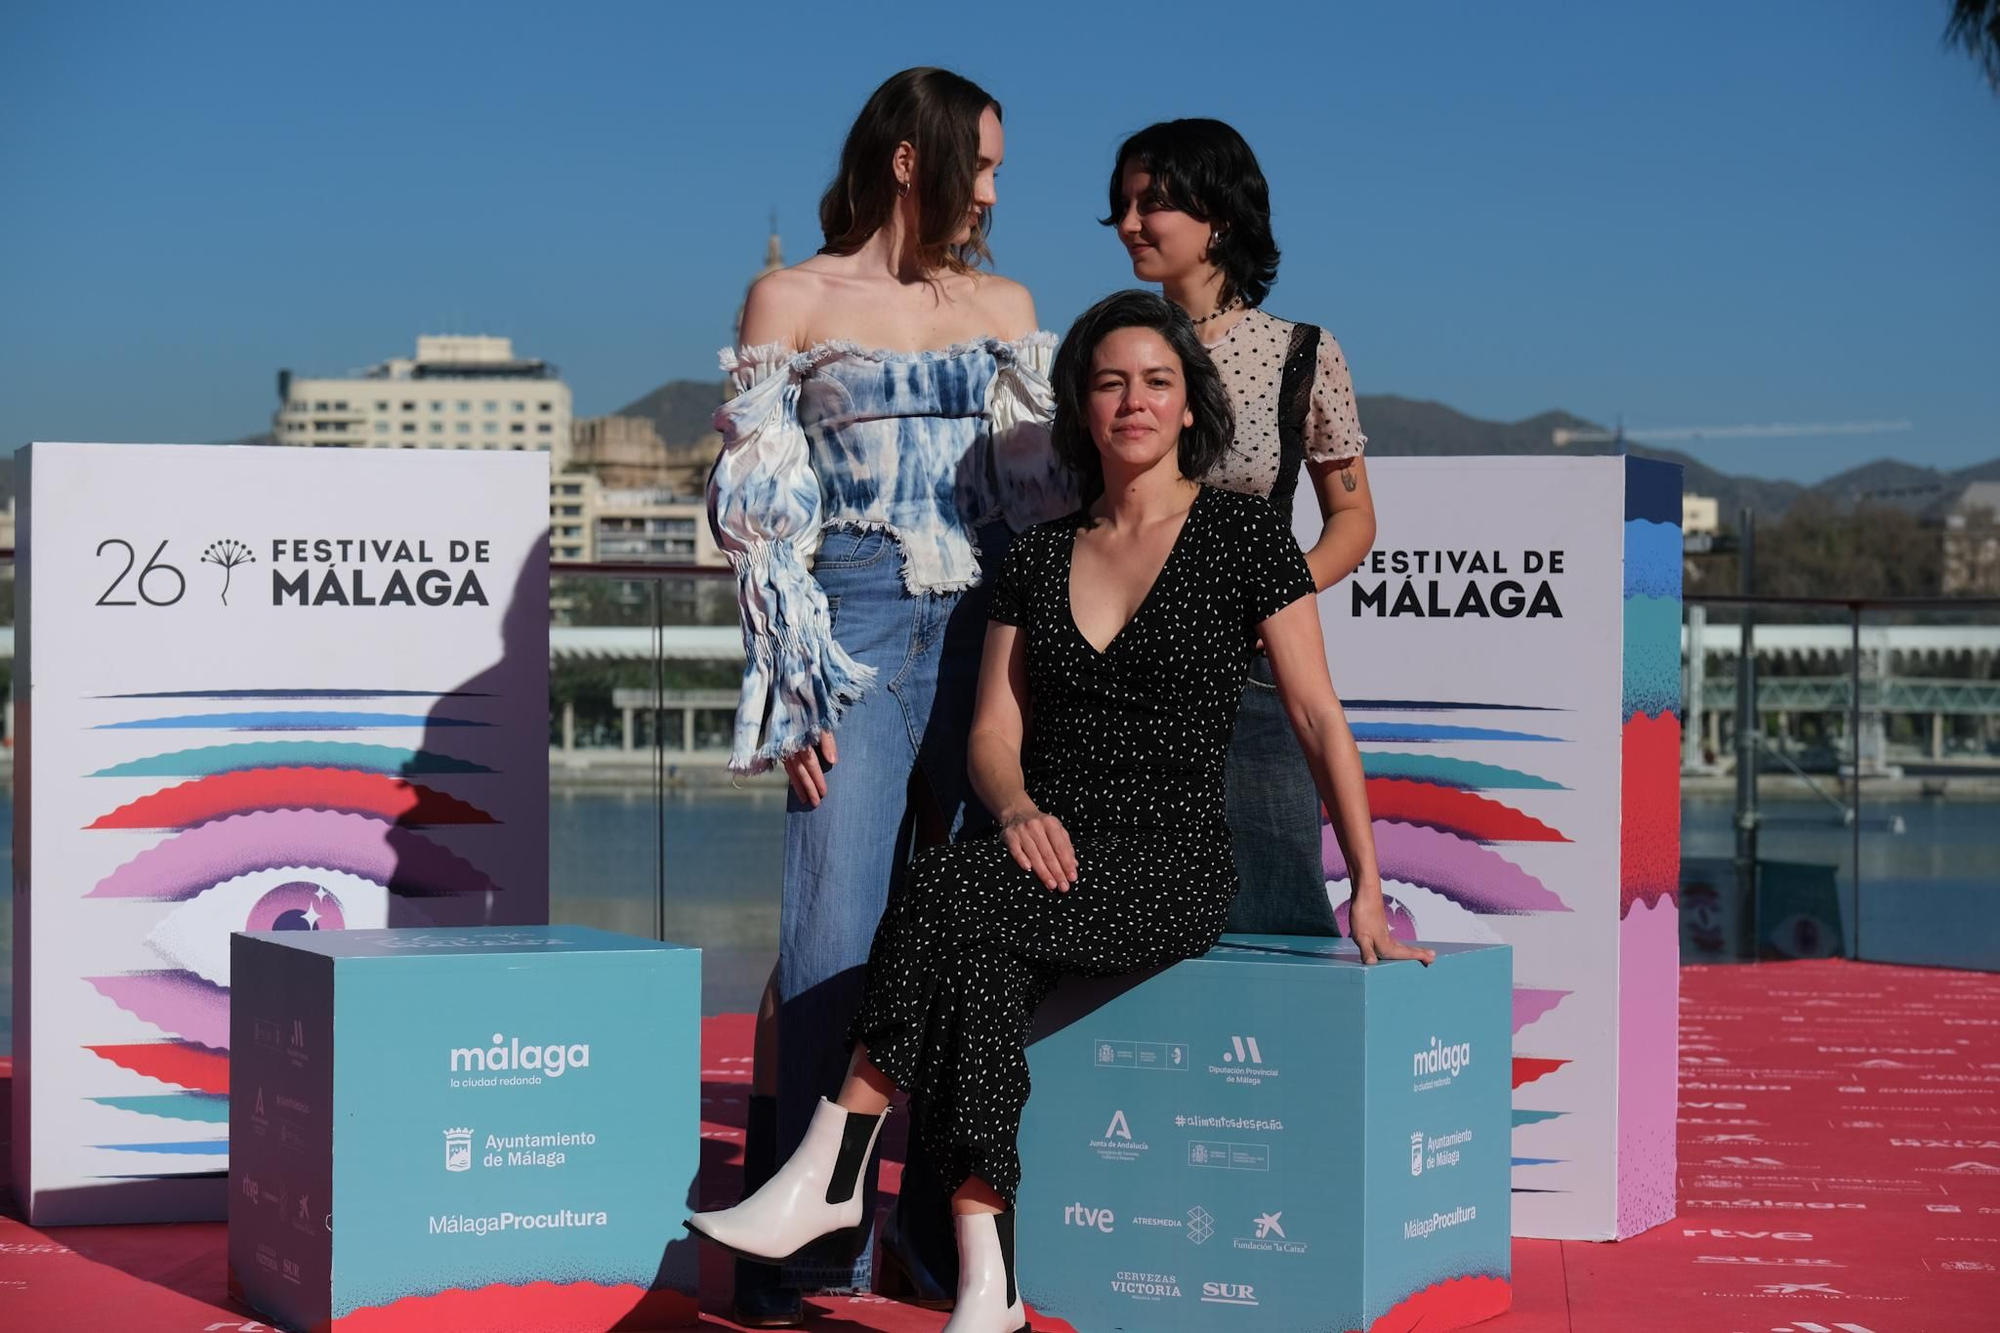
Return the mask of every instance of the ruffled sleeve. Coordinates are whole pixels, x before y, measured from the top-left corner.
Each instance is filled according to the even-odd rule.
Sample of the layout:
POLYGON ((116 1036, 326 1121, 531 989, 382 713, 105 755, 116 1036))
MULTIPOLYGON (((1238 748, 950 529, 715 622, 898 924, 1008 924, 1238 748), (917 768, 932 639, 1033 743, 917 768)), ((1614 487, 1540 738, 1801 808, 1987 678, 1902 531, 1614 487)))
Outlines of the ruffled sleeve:
POLYGON ((708 481, 707 500, 711 533, 736 571, 746 663, 729 767, 752 774, 817 741, 874 682, 875 670, 856 662, 834 641, 826 598, 808 568, 821 530, 821 495, 797 412, 802 369, 798 359, 776 346, 724 351, 722 361, 739 393, 714 414, 724 444, 708 481))
POLYGON ((995 348, 998 367, 990 399, 991 445, 998 509, 1016 533, 1075 510, 1079 502, 1075 479, 1054 455, 1049 431, 1054 405, 1049 373, 1059 339, 1051 332, 1038 332, 995 348))
POLYGON ((1310 461, 1325 463, 1355 458, 1363 452, 1367 440, 1359 424, 1351 375, 1337 340, 1322 329, 1318 347, 1318 355, 1304 435, 1305 452, 1310 461))

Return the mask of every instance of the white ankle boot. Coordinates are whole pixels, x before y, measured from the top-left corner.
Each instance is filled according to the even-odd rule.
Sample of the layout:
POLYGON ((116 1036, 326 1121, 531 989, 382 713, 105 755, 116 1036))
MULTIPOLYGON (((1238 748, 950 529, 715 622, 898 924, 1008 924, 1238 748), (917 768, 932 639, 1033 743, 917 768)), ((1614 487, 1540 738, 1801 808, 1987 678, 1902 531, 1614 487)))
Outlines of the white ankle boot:
POLYGON ((740 1257, 767 1263, 784 1263, 811 1244, 836 1232, 848 1232, 856 1258, 867 1241, 866 1228, 862 1228, 862 1192, 858 1184, 886 1115, 868 1116, 852 1114, 821 1098, 801 1145, 762 1188, 732 1208, 696 1214, 684 1223, 689 1230, 740 1257))
POLYGON ((1015 1277, 1014 1252, 1014 1215, 1011 1211, 1003 1214, 962 1214, 954 1217, 960 1264, 956 1305, 942 1333, 1021 1333, 1029 1327, 1015 1277))

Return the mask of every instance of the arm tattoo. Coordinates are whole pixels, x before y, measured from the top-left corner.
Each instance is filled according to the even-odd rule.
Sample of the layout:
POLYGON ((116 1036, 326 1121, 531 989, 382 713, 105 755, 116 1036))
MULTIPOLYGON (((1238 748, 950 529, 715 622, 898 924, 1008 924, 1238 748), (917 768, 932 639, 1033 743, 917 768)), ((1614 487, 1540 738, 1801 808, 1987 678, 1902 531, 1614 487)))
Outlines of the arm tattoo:
POLYGON ((1356 491, 1358 483, 1354 470, 1351 466, 1342 470, 1340 475, 1342 484, 1345 490, 1350 493, 1356 491))

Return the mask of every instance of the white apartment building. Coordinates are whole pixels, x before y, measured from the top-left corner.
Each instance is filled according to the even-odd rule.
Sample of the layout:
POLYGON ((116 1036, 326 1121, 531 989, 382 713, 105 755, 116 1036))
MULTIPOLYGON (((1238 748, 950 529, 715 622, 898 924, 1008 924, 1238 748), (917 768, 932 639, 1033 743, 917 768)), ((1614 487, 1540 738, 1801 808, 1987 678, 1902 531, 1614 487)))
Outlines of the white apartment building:
POLYGON ((1685 535, 1704 535, 1712 537, 1720 533, 1719 499, 1715 497, 1684 493, 1682 497, 1682 530, 1685 535))
POLYGON ((658 488, 606 488, 589 472, 572 472, 553 475, 550 482, 551 558, 559 562, 579 562, 687 564, 726 568, 728 562, 714 543, 708 526, 705 499, 658 488))
POLYGON ((548 362, 515 356, 512 340, 503 336, 419 336, 414 358, 393 358, 346 378, 297 378, 289 370, 279 372, 280 404, 271 421, 278 444, 354 448, 433 448, 533 450, 551 453, 551 468, 560 473, 569 453, 572 411, 571 391, 548 362))

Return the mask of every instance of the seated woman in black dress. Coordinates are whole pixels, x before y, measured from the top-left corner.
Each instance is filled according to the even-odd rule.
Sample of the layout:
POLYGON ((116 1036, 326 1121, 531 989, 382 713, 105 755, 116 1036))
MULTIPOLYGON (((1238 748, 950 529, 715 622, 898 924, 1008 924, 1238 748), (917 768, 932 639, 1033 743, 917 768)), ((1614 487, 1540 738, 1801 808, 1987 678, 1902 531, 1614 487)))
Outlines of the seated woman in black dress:
POLYGON ((1056 449, 1078 474, 1086 508, 1016 539, 994 588, 969 756, 970 778, 1002 832, 924 853, 891 899, 873 943, 848 1077, 836 1102, 822 1102, 804 1143, 766 1187, 732 1209, 695 1215, 689 1228, 743 1256, 773 1263, 826 1234, 850 1228, 857 1248, 866 1239, 856 1181, 895 1088, 921 1093, 923 1140, 952 1195, 962 1271, 949 1333, 1013 1333, 1025 1325, 1012 1271, 1012 1206, 1021 1174, 1015 1141, 1029 1086, 1025 1046, 1035 1008, 1064 974, 1114 975, 1202 955, 1221 935, 1238 885, 1225 815, 1224 763, 1248 659, 1259 638, 1353 873, 1352 930, 1364 960, 1432 958, 1390 937, 1376 868, 1360 756, 1328 677, 1310 572, 1286 524, 1265 499, 1197 484, 1233 439, 1229 396, 1183 311, 1159 297, 1134 290, 1102 300, 1072 326, 1054 363, 1056 449))

